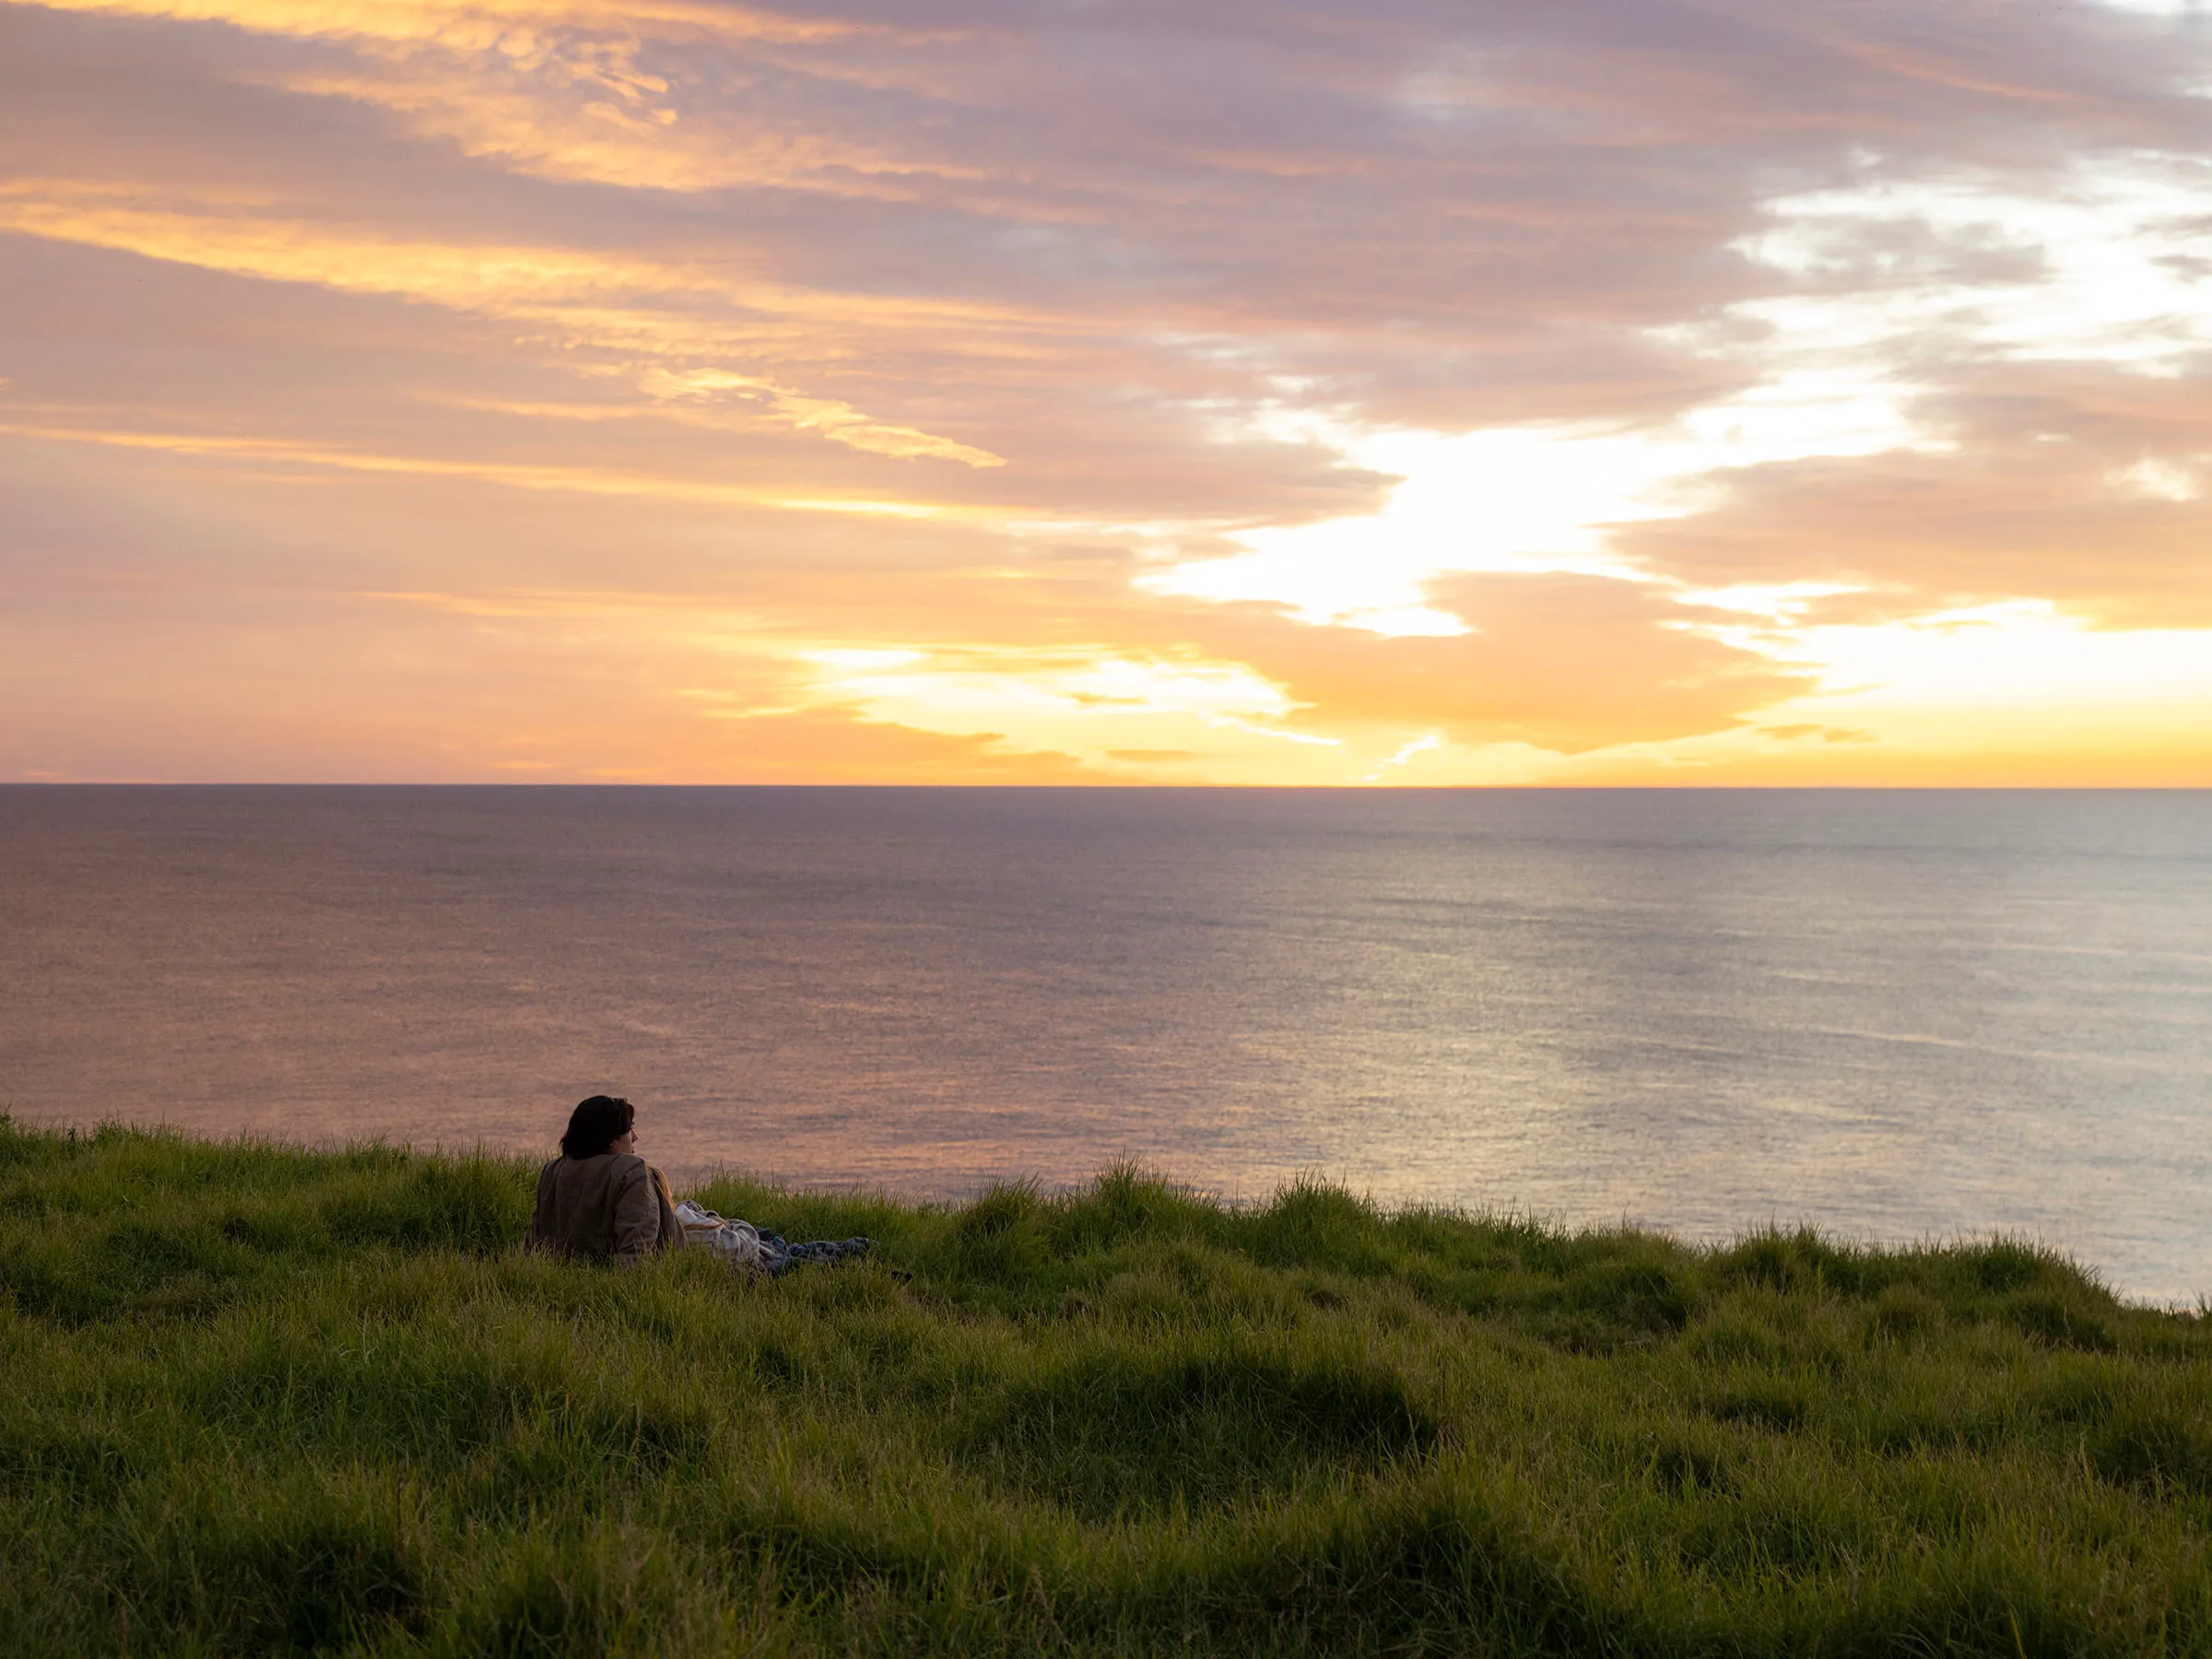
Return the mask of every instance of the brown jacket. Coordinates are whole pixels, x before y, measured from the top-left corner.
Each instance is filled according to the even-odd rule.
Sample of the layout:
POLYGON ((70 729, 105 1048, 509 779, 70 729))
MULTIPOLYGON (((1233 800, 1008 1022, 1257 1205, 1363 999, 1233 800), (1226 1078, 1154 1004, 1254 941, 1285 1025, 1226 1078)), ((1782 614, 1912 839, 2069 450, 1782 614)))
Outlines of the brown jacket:
POLYGON ((535 1213, 524 1242, 527 1250, 635 1263, 655 1251, 681 1248, 686 1241, 664 1177, 638 1156, 605 1154, 582 1160, 560 1157, 545 1166, 539 1178, 535 1213))

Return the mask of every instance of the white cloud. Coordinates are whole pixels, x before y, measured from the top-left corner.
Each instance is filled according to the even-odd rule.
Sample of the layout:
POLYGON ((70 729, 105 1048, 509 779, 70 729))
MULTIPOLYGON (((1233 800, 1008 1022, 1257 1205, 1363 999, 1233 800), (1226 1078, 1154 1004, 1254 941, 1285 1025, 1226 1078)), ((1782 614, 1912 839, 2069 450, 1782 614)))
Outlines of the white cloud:
POLYGON ((2080 161, 2053 184, 2034 188, 1973 172, 1785 196, 1768 203, 1769 228, 1735 244, 1739 252, 1811 290, 1726 308, 1724 323, 1758 322, 1773 332, 1758 355, 1857 365, 1879 382, 1909 392, 1917 382, 1910 365, 1979 354, 2014 360, 2096 359, 2151 374, 2172 373, 2212 346, 2212 304, 2205 265, 2205 223, 2212 194, 2212 159, 2140 151, 2080 161))

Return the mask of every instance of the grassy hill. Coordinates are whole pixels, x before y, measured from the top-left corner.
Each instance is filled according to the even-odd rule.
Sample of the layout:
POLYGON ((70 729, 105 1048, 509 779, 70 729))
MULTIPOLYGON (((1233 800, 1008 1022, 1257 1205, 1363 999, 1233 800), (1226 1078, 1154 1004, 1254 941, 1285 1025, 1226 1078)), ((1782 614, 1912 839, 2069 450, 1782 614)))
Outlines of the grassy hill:
POLYGON ((1382 1213, 1325 1185, 1294 1185, 1264 1208, 1229 1209, 1120 1170, 1063 1198, 1005 1188, 954 1208, 716 1184, 707 1201, 794 1236, 874 1235, 877 1259, 752 1283, 694 1255, 624 1272, 521 1257, 535 1166, 370 1147, 327 1154, 112 1129, 74 1137, 0 1123, 0 1652, 392 1653, 1234 1653, 2212 1654, 2212 1331, 2204 1318, 2124 1307, 2066 1261, 2022 1242, 1874 1253, 1783 1233, 1702 1252, 1634 1231, 1577 1233, 1432 1212, 1382 1213))

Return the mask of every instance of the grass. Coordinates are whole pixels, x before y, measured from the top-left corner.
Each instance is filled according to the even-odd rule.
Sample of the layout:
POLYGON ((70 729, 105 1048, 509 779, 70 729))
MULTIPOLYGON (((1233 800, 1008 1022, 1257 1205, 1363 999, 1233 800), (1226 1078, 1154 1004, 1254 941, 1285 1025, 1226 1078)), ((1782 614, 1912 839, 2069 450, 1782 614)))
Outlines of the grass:
POLYGON ((1631 1230, 1577 1233, 1423 1210, 1386 1214, 1324 1184, 1293 1184, 1265 1207, 1229 1209, 1120 1169, 1063 1197, 1003 1186, 959 1208, 715 1183, 707 1201, 795 1237, 874 1235, 877 1259, 751 1283, 694 1255, 625 1272, 523 1258, 532 1166, 367 1146, 332 1154, 110 1128, 81 1136, 0 1126, 0 1653, 602 1654, 1100 1652, 1651 1654, 2212 1654, 2212 1331, 2202 1317, 2127 1307, 2059 1256, 2019 1241, 1878 1253, 1775 1231, 1705 1252, 1631 1230))

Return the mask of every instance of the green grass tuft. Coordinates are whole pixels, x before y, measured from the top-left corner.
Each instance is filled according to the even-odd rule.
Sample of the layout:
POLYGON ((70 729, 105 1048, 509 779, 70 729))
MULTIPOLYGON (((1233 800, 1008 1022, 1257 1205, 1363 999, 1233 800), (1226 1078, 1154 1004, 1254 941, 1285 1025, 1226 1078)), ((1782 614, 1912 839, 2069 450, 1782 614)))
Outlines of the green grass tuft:
POLYGON ((756 1283, 694 1254, 621 1272, 522 1256, 535 1170, 526 1160, 362 1147, 335 1153, 125 1130, 43 1134, 0 1123, 0 1653, 429 1654, 1018 1653, 2212 1654, 2212 1333, 2204 1318, 2127 1306, 2066 1260, 2025 1241, 1882 1252, 1774 1230, 1707 1252, 1625 1230, 1574 1233, 1435 1210, 1383 1211, 1323 1182, 1294 1182, 1263 1206, 1224 1206, 1123 1165, 1068 1194, 1008 1184, 951 1207, 717 1181, 704 1201, 794 1237, 875 1236, 875 1259, 756 1283))

